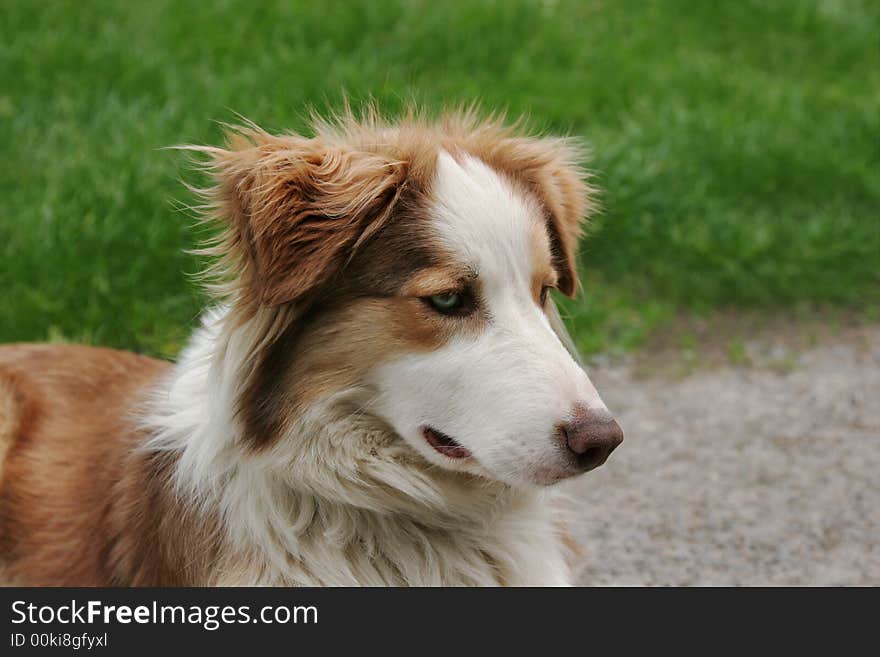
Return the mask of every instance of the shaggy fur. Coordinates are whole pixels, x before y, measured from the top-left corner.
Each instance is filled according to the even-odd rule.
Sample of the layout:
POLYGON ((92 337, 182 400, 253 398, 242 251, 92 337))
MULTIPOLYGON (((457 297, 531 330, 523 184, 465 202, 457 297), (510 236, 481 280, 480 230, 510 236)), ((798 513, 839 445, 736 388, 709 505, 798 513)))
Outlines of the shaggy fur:
POLYGON ((571 473, 554 436, 572 407, 605 409, 588 380, 559 341, 569 344, 545 288, 551 285, 570 296, 576 289, 575 258, 581 222, 592 206, 576 148, 568 140, 527 137, 517 128, 460 111, 432 121, 413 115, 391 125, 374 114, 316 122, 314 136, 271 135, 252 125, 232 130, 228 148, 196 147, 216 185, 203 191, 205 216, 220 223, 223 233, 207 251, 217 258, 212 287, 218 298, 174 366, 124 352, 72 346, 16 345, 0 348, 0 572, 7 583, 51 585, 558 585, 570 583, 561 494, 547 484, 571 473), (461 430, 474 457, 455 461, 436 453, 411 427, 407 404, 428 404, 425 416, 473 420, 461 430), (487 390, 486 408, 519 408, 510 421, 547 436, 509 435, 466 406, 472 393, 451 394, 458 384, 487 390), (462 284, 474 294, 474 312, 458 320, 435 313, 424 300, 462 284), (467 224, 476 202, 498 222, 472 233, 467 224), (484 375, 468 375, 455 358, 477 361, 484 375), (490 393, 509 370, 508 400, 490 393), (481 248, 498 231, 511 233, 509 241, 481 248), (522 286, 508 291, 507 276, 522 286))

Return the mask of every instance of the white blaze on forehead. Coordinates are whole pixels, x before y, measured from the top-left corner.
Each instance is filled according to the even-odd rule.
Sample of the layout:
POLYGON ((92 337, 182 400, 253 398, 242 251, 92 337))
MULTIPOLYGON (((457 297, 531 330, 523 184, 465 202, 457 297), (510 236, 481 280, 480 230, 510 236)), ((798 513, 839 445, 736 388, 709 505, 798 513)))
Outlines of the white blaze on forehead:
POLYGON ((458 161, 442 149, 438 154, 437 169, 433 191, 432 218, 441 242, 465 264, 475 267, 484 284, 500 281, 530 287, 536 253, 545 253, 549 265, 550 247, 541 211, 536 201, 523 194, 497 172, 478 159, 464 154, 458 161))

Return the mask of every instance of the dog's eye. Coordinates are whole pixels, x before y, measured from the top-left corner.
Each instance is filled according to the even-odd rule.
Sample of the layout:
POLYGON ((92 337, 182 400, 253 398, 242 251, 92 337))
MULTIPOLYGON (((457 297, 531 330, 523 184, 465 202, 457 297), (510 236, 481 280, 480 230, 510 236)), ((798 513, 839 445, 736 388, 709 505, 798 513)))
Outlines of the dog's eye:
POLYGON ((449 314, 461 310, 463 306, 463 295, 455 292, 433 295, 427 298, 428 303, 437 311, 444 314, 449 314))
POLYGON ((448 292, 431 296, 423 297, 422 301, 428 305, 435 311, 445 316, 463 317, 472 314, 477 308, 476 300, 473 291, 467 288, 456 292, 448 292))

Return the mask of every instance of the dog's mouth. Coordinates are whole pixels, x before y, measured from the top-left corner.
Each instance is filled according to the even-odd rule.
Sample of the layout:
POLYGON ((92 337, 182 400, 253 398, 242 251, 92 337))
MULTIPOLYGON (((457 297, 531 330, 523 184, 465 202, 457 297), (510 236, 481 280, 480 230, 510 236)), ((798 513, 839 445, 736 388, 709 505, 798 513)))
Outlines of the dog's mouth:
POLYGON ((423 435, 428 443, 438 452, 450 458, 457 459, 463 459, 471 456, 471 452, 461 445, 449 436, 430 427, 424 426, 422 430, 423 435))

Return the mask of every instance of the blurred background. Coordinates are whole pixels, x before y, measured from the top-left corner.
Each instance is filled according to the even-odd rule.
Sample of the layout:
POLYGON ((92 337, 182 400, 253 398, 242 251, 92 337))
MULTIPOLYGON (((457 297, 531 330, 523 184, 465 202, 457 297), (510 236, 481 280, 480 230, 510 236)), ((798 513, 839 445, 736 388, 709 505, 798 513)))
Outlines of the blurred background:
POLYGON ((583 295, 563 308, 572 332, 628 430, 627 445, 584 489, 594 506, 583 530, 589 553, 606 555, 585 565, 585 583, 880 583, 878 517, 880 358, 880 4, 871 0, 657 1, 394 1, 337 2, 153 0, 149 2, 3 0, 0 20, 0 342, 53 339, 124 348, 169 358, 178 353, 206 300, 190 277, 202 264, 184 252, 200 239, 190 215, 176 208, 191 201, 179 180, 197 180, 180 153, 160 149, 179 143, 218 143, 221 122, 243 115, 270 130, 303 129, 308 108, 339 108, 345 93, 356 107, 371 98, 392 115, 410 100, 432 109, 477 99, 487 109, 527 115, 537 130, 577 135, 589 144, 604 211, 594 219, 582 249, 583 295))

